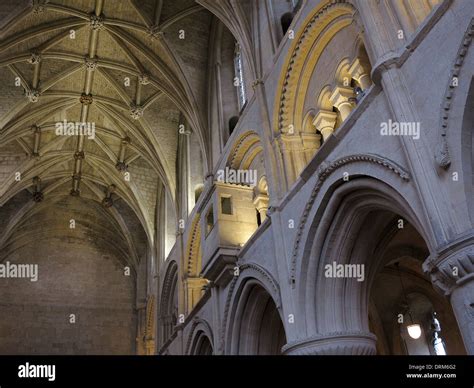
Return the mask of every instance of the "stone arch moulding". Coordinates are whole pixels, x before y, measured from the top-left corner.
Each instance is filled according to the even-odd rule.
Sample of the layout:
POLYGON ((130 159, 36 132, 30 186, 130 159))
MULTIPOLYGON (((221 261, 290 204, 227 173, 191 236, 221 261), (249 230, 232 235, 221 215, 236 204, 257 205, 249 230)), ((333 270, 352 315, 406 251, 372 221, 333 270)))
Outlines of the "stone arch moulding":
POLYGON ((231 168, 236 169, 243 168, 247 168, 258 154, 263 151, 259 135, 254 131, 247 131, 240 136, 235 142, 228 156, 227 161, 227 165, 231 168), (245 164, 243 167, 244 162, 245 160, 245 164))
POLYGON ((298 304, 297 310, 304 318, 300 324, 300 330, 307 330, 308 335, 313 336, 315 341, 321 344, 327 339, 339 336, 364 338, 364 345, 359 351, 372 352, 375 338, 369 333, 367 318, 367 303, 371 284, 380 268, 381 255, 391 238, 379 236, 392 236, 391 230, 397 230, 397 217, 408 221, 420 234, 423 239, 426 232, 417 216, 417 212, 402 193, 393 186, 395 179, 385 181, 367 176, 362 176, 343 184, 333 183, 334 189, 327 190, 323 201, 326 205, 311 217, 311 224, 305 237, 305 248, 298 266, 298 275, 299 279, 297 291, 298 304), (350 264, 359 263, 365 266, 365 281, 360 282, 354 278, 326 278, 325 273, 325 265, 333 262, 350 264), (377 233, 377 240, 367 241, 377 233), (352 310, 348 306, 359 306, 352 310), (320 295, 318 303, 315 295, 320 295))
POLYGON ((317 197, 324 183, 331 174, 338 169, 346 165, 356 163, 368 163, 377 165, 382 167, 406 182, 410 180, 410 174, 396 163, 380 156, 369 154, 356 154, 343 157, 331 162, 325 162, 319 166, 317 173, 317 179, 312 191, 309 199, 304 208, 297 230, 293 246, 290 267, 290 282, 293 289, 296 284, 296 275, 298 259, 300 256, 300 243, 307 234, 307 222, 317 197))
POLYGON ((449 74, 449 79, 441 106, 441 113, 438 136, 438 142, 435 154, 435 159, 438 166, 444 169, 448 169, 451 164, 451 160, 449 152, 449 148, 447 139, 450 117, 451 104, 452 104, 457 90, 457 86, 454 80, 459 79, 462 68, 470 46, 472 42, 472 37, 474 33, 474 18, 472 18, 465 33, 464 34, 453 65, 449 74))
POLYGON ((197 213, 194 219, 189 233, 187 247, 187 255, 186 272, 188 276, 198 276, 201 270, 200 266, 201 264, 201 249, 200 242, 201 240, 200 213, 197 213))
POLYGON ((226 355, 230 350, 230 343, 232 335, 232 331, 234 318, 242 292, 247 283, 251 281, 265 289, 273 300, 277 309, 281 317, 282 311, 282 305, 281 301, 280 288, 277 282, 267 270, 260 266, 253 263, 246 263, 239 266, 239 276, 234 276, 230 284, 224 308, 224 312, 221 329, 219 347, 220 351, 226 351, 226 355))
POLYGON ((289 49, 290 55, 287 57, 279 83, 281 86, 277 92, 277 98, 275 102, 274 119, 278 133, 285 133, 292 126, 296 132, 300 130, 303 116, 301 99, 305 98, 307 85, 301 84, 300 80, 307 79, 318 62, 321 54, 328 42, 341 30, 353 22, 356 11, 353 5, 344 0, 326 2, 315 8, 315 12, 306 19, 300 34, 289 49))
POLYGON ((165 307, 169 307, 172 302, 170 299, 175 283, 176 277, 178 273, 178 265, 175 260, 171 260, 168 264, 166 270, 163 284, 161 290, 161 302, 160 309, 163 314, 167 312, 162 310, 165 307))
POLYGON ((213 349, 214 349, 214 339, 212 329, 208 322, 204 319, 197 317, 196 316, 193 320, 188 338, 185 349, 185 355, 190 355, 195 354, 196 347, 197 341, 202 333, 208 338, 210 342, 213 349))

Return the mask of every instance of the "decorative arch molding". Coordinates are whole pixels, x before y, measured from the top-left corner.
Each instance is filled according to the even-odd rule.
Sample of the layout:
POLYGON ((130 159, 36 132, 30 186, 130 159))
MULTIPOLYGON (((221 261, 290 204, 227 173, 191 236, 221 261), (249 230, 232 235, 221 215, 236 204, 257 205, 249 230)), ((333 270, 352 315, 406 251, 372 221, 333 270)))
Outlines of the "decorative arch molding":
POLYGON ((247 131, 239 137, 233 146, 229 155, 227 159, 227 165, 231 168, 236 169, 241 168, 244 161, 247 166, 251 164, 254 159, 259 153, 263 152, 263 147, 262 147, 259 135, 254 131, 247 131))
POLYGON ((201 240, 200 213, 197 213, 193 221, 188 238, 187 249, 187 262, 186 269, 188 277, 194 277, 199 276, 201 263, 201 248, 200 244, 201 240))
POLYGON ((353 22, 356 11, 353 5, 343 0, 332 0, 315 8, 315 12, 306 19, 299 35, 289 50, 290 54, 286 61, 279 85, 282 85, 277 93, 274 122, 279 123, 276 127, 279 133, 285 133, 291 125, 298 133, 303 119, 303 105, 300 100, 305 96, 308 85, 303 84, 302 80, 308 79, 311 73, 318 62, 321 54, 328 42, 341 30, 353 22))
POLYGON ((404 181, 408 182, 411 179, 409 173, 396 163, 388 159, 376 155, 368 154, 356 154, 343 157, 331 162, 323 162, 317 170, 317 179, 312 191, 309 199, 305 206, 298 226, 293 248, 290 267, 290 281, 294 289, 296 282, 296 270, 299 254, 300 244, 306 228, 307 221, 317 197, 324 183, 330 175, 340 168, 346 165, 356 163, 368 163, 380 166, 397 176, 404 181))
POLYGON ((234 276, 230 283, 225 305, 221 329, 219 347, 220 351, 229 350, 229 345, 232 335, 233 322, 242 292, 248 283, 251 282, 264 288, 273 300, 277 309, 281 317, 282 311, 282 306, 280 288, 277 282, 271 274, 265 268, 253 263, 246 263, 239 266, 239 276, 234 276))
POLYGON ((171 260, 168 264, 166 271, 162 288, 161 297, 161 307, 167 306, 171 295, 173 291, 173 286, 177 279, 178 269, 178 265, 175 260, 171 260))
POLYGON ((335 188, 328 191, 324 200, 325 205, 319 208, 317 213, 311 215, 312 222, 305 236, 305 248, 298 263, 298 275, 301 280, 298 284, 297 293, 298 302, 297 312, 306 318, 300 323, 299 330, 307 330, 307 335, 322 335, 331 337, 334 333, 347 330, 364 333, 368 331, 368 303, 368 293, 379 267, 379 261, 391 239, 387 237, 396 224, 397 217, 404 219, 416 229, 427 244, 426 234, 416 212, 402 194, 391 185, 378 179, 365 176, 340 184, 334 183, 335 188), (325 276, 325 264, 364 264, 364 281, 360 282, 355 277, 345 277, 341 278, 325 276), (360 306, 355 310, 348 306, 360 306), (314 295, 318 295, 318 304, 314 295))
POLYGON ((439 167, 447 170, 451 164, 451 160, 447 138, 450 119, 450 114, 451 108, 457 89, 458 82, 454 81, 459 79, 463 65, 473 38, 474 30, 474 18, 472 18, 465 33, 464 34, 452 67, 443 100, 441 104, 441 114, 438 135, 438 143, 435 154, 435 159, 439 167))
POLYGON ((204 318, 194 317, 188 337, 185 348, 185 355, 191 355, 196 354, 197 347, 202 336, 206 336, 214 350, 214 345, 213 332, 211 326, 204 318))

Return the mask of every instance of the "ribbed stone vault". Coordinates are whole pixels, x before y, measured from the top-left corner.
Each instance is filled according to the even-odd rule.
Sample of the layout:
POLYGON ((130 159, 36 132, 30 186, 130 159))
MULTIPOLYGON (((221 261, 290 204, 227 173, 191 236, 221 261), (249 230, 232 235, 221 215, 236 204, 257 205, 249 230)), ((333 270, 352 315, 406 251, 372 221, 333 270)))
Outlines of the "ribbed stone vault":
POLYGON ((66 196, 74 196, 101 203, 110 222, 111 238, 127 242, 129 260, 138 260, 137 241, 143 237, 130 237, 138 232, 134 224, 141 225, 150 247, 156 239, 156 217, 160 188, 164 187, 174 206, 178 181, 177 170, 179 126, 183 125, 193 136, 195 144, 202 156, 204 172, 207 161, 206 92, 207 47, 212 14, 191 0, 165 1, 58 0, 54 1, 5 1, 0 28, 0 76, 3 81, 0 93, 0 153, 7 161, 0 177, 0 206, 9 203, 22 204, 15 211, 15 216, 5 214, 0 236, 5 245, 27 218, 36 217, 44 209, 52 208, 66 196), (77 123, 86 123, 85 127, 75 126, 73 135, 58 135, 59 131, 77 123), (87 128, 96 130, 92 136, 80 128, 87 128), (181 29, 185 35, 180 39, 181 29))

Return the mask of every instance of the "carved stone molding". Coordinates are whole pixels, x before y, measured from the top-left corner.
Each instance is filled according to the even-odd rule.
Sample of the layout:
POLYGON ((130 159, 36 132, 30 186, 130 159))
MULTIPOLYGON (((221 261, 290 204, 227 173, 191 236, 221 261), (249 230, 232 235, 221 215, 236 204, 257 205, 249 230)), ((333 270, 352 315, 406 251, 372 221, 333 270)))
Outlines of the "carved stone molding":
POLYGON ((89 24, 90 28, 93 30, 99 30, 103 28, 104 24, 104 16, 102 15, 97 16, 97 15, 93 13, 90 15, 89 24))
POLYGON ((224 353, 226 328, 229 314, 231 301, 234 291, 238 278, 237 276, 234 276, 231 281, 229 287, 225 305, 224 307, 224 311, 222 323, 219 337, 220 339, 219 344, 219 348, 220 352, 224 353))
POLYGON ((461 249, 457 249, 454 253, 448 252, 442 255, 433 257, 431 255, 423 264, 423 270, 430 275, 433 285, 438 291, 447 296, 449 296, 455 288, 461 285, 470 279, 474 279, 474 244, 461 249))
POLYGON ((132 105, 130 108, 130 115, 132 118, 132 119, 136 120, 140 119, 143 115, 144 111, 142 106, 136 105, 132 105))
POLYGON ((41 62, 41 55, 38 53, 34 51, 30 53, 30 57, 27 60, 28 63, 33 65, 37 64, 41 62))
POLYGON ((159 39, 163 38, 165 34, 164 31, 161 30, 161 26, 157 25, 152 25, 151 27, 150 25, 148 32, 149 32, 149 36, 153 39, 159 39))
POLYGON ((82 93, 80 99, 80 103, 84 105, 88 105, 92 104, 93 100, 93 98, 92 94, 88 94, 82 93))
POLYGON ((299 223, 295 239, 291 261, 290 276, 290 282, 294 288, 296 281, 296 263, 299 251, 299 247, 309 214, 313 206, 317 196, 325 180, 336 170, 342 166, 358 162, 370 163, 379 165, 387 169, 398 176, 405 181, 410 181, 410 176, 406 171, 395 163, 385 158, 376 155, 368 154, 355 154, 338 159, 333 162, 323 162, 319 167, 316 172, 318 179, 311 193, 310 198, 306 204, 299 223))
POLYGON ((255 89, 259 85, 264 85, 264 81, 261 79, 257 79, 252 82, 252 88, 255 89))
POLYGON ((138 78, 141 85, 146 85, 150 84, 149 74, 140 74, 138 78))
POLYGON ((246 263, 238 266, 240 275, 238 276, 234 276, 230 282, 228 292, 224 309, 222 324, 220 332, 219 340, 219 349, 222 353, 224 350, 225 344, 226 326, 227 328, 228 318, 231 306, 231 302, 234 295, 235 287, 239 278, 241 277, 243 272, 250 270, 258 273, 260 278, 266 279, 266 284, 272 288, 272 293, 271 295, 272 299, 275 295, 274 301, 276 308, 280 309, 282 305, 280 295, 280 289, 278 284, 276 281, 265 269, 258 265, 253 263, 246 263))
POLYGON ((245 154, 251 147, 260 142, 260 139, 257 133, 253 131, 249 131, 240 136, 240 137, 234 144, 230 153, 227 159, 227 166, 234 168, 239 168, 242 160, 245 154))
POLYGON ((48 0, 32 0, 31 3, 33 12, 37 14, 41 13, 45 11, 48 0))
POLYGON ((374 334, 365 332, 335 332, 322 335, 313 336, 306 339, 296 341, 286 344, 282 350, 284 354, 289 355, 372 355, 376 353, 376 337, 374 334))
POLYGON ((464 35, 456 56, 454 63, 451 69, 448 83, 441 106, 441 111, 439 137, 435 155, 435 159, 437 163, 441 168, 448 169, 451 163, 447 138, 449 123, 451 106, 454 98, 457 87, 456 79, 458 79, 466 56, 469 48, 472 42, 472 38, 474 31, 474 18, 472 18, 464 35))
POLYGON ((85 155, 83 151, 76 151, 74 155, 74 159, 77 160, 83 160, 85 157, 85 155))
POLYGON ((98 64, 97 58, 91 58, 86 56, 84 59, 84 61, 86 68, 87 71, 93 71, 97 68, 98 64))
POLYGON ((214 348, 213 340, 212 331, 210 326, 207 321, 196 316, 193 319, 190 331, 187 340, 185 348, 185 355, 189 355, 190 354, 192 342, 195 337, 195 333, 198 326, 204 326, 207 330, 203 331, 206 336, 210 336, 209 340, 214 348))
POLYGON ((279 98, 278 113, 278 127, 280 132, 283 132, 290 124, 295 125, 293 122, 293 109, 295 100, 297 80, 301 75, 301 70, 309 51, 318 35, 320 26, 320 21, 325 19, 331 12, 339 9, 344 11, 347 14, 355 14, 355 8, 349 3, 344 0, 333 0, 321 8, 310 20, 304 28, 295 45, 292 49, 292 54, 288 62, 283 80, 283 84, 279 98))
POLYGON ((40 95, 40 94, 39 90, 35 89, 29 89, 31 90, 27 90, 25 94, 28 99, 31 103, 35 103, 38 102, 40 95))

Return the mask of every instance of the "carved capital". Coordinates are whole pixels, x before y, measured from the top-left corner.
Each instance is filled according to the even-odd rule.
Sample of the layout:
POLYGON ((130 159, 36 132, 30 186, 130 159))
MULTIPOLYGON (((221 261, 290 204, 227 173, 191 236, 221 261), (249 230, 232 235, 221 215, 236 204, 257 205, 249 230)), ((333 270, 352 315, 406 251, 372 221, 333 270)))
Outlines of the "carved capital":
POLYGON ((282 349, 284 354, 289 355, 372 355, 376 353, 376 337, 373 333, 355 332, 337 332, 327 334, 314 336, 309 338, 288 343, 282 349))
POLYGON ((337 86, 334 90, 331 95, 330 98, 331 103, 337 108, 340 109, 341 105, 348 104, 350 99, 354 97, 354 93, 352 88, 347 87, 343 87, 337 86))
POLYGON ((455 251, 449 250, 437 256, 430 256, 423 264, 423 270, 430 275, 433 286, 439 291, 445 295, 450 295, 455 288, 474 278, 474 245, 469 245, 455 251))
POLYGON ((323 139, 326 140, 334 131, 335 126, 337 118, 337 114, 334 112, 326 110, 320 110, 315 117, 313 121, 313 125, 320 131, 323 136, 323 139))
POLYGON ((364 90, 370 87, 370 68, 369 64, 359 58, 355 58, 351 64, 348 71, 351 75, 361 86, 364 90))

